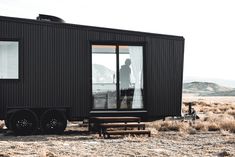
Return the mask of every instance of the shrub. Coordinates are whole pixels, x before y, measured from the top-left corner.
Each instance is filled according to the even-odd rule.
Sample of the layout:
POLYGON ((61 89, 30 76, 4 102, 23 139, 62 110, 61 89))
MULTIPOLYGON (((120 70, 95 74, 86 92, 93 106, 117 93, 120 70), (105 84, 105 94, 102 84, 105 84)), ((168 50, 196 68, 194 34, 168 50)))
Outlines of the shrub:
POLYGON ((224 121, 221 121, 220 126, 221 129, 232 132, 233 133, 235 133, 235 120, 228 120, 224 121))
POLYGON ((206 124, 205 126, 205 122, 198 122, 192 126, 193 128, 199 131, 206 131, 207 129, 206 124))
POLYGON ((160 128, 157 130, 162 131, 186 131, 188 126, 188 124, 186 123, 175 121, 165 121, 160 124, 160 128))
POLYGON ((208 131, 219 131, 220 130, 220 126, 216 123, 215 122, 213 123, 208 123, 208 127, 207 125, 208 131))
POLYGON ((226 113, 235 117, 235 110, 228 110, 226 113))

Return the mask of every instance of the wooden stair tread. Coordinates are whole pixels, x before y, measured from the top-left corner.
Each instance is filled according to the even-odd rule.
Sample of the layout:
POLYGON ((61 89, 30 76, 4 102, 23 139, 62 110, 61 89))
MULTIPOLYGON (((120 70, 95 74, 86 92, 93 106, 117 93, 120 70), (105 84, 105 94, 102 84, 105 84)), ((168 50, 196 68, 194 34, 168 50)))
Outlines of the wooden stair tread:
POLYGON ((148 134, 150 137, 151 131, 147 130, 119 130, 117 131, 106 131, 105 133, 109 135, 117 135, 132 134, 148 134))
POLYGON ((133 123, 123 124, 117 123, 119 124, 115 123, 110 123, 112 124, 105 123, 103 123, 98 126, 105 127, 111 127, 109 128, 114 127, 145 127, 145 124, 141 123, 142 124, 138 123, 133 123))
POLYGON ((142 118, 138 117, 91 117, 91 119, 102 120, 118 120, 116 119, 121 120, 139 120, 142 118))
POLYGON ((91 117, 91 121, 94 122, 104 123, 113 122, 140 122, 141 118, 139 117, 91 117))
POLYGON ((151 131, 147 130, 120 130, 116 131, 117 130, 113 131, 105 131, 108 133, 115 133, 113 134, 118 133, 130 133, 128 132, 133 133, 148 133, 151 131))

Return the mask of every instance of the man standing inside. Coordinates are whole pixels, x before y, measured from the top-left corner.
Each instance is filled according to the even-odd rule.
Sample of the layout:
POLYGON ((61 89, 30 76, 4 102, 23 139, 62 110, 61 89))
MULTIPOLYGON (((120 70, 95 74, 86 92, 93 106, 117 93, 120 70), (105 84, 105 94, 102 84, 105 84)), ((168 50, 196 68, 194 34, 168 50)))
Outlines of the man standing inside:
POLYGON ((125 61, 125 65, 122 65, 120 71, 120 88, 121 90, 120 103, 118 107, 119 110, 121 106, 121 104, 125 96, 127 97, 126 100, 127 108, 130 109, 132 108, 133 92, 133 90, 129 87, 131 87, 131 83, 130 78, 131 71, 130 64, 131 66, 131 61, 130 59, 126 59, 125 61))

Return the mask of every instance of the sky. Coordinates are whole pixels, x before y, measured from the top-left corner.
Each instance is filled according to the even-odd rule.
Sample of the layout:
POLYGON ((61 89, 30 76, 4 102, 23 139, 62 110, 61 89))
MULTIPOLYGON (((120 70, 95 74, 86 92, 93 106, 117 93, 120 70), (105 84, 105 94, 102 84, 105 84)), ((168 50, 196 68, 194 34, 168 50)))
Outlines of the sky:
POLYGON ((0 0, 0 16, 6 16, 35 19, 39 13, 57 16, 63 19, 68 23, 121 29, 174 35, 183 36, 185 40, 184 73, 184 80, 190 79, 211 80, 209 79, 220 80, 231 80, 235 82, 235 9, 235 0, 144 0, 65 0, 0 0))

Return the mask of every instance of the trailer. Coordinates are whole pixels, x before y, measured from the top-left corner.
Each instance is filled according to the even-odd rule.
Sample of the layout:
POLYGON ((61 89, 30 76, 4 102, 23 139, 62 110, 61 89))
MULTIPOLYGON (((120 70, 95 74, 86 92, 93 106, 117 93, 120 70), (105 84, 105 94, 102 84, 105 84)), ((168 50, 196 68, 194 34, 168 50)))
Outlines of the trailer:
POLYGON ((180 36, 167 35, 133 31, 87 26, 66 23, 59 18, 40 14, 37 20, 8 17, 0 16, 0 119, 5 121, 7 128, 17 133, 30 134, 36 130, 39 129, 47 133, 58 133, 64 131, 68 121, 88 120, 92 117, 118 117, 131 116, 140 117, 146 121, 161 118, 168 116, 181 116, 183 68, 184 46, 184 38, 180 36))

